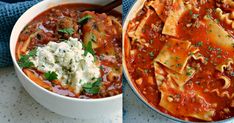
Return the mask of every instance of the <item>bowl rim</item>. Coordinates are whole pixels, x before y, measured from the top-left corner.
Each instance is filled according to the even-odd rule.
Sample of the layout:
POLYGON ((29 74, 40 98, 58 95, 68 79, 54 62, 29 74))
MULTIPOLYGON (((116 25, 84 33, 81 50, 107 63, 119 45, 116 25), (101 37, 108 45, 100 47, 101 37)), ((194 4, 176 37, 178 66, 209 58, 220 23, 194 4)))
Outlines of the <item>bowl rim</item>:
MULTIPOLYGON (((138 8, 138 10, 135 10, 138 3, 143 2, 143 6, 146 0, 135 0, 131 7, 129 9, 126 15, 123 20, 123 24, 122 41, 122 56, 123 62, 122 60, 123 67, 123 71, 124 77, 127 81, 128 84, 133 92, 140 101, 147 107, 155 112, 168 119, 172 121, 180 122, 184 123, 188 123, 193 122, 195 121, 189 121, 183 120, 168 114, 164 113, 151 105, 152 104, 149 104, 143 95, 138 92, 138 90, 134 85, 131 79, 131 77, 128 71, 125 58, 125 36, 127 29, 127 27, 129 23, 132 18, 130 18, 130 16, 134 18, 136 15, 136 13, 142 8, 138 8), (135 13, 134 14, 130 14, 133 13, 133 12, 135 11, 135 13)), ((232 117, 230 118, 217 121, 206 121, 209 122, 222 123, 230 121, 234 121, 234 117, 232 117)))
MULTIPOLYGON (((16 61, 15 55, 14 55, 16 50, 15 49, 13 46, 17 44, 15 43, 19 42, 14 40, 13 41, 13 37, 15 37, 15 34, 17 31, 16 27, 20 24, 18 23, 21 22, 24 16, 26 16, 30 13, 28 12, 34 11, 34 9, 38 8, 42 5, 45 4, 49 4, 53 1, 48 0, 44 0, 44 1, 39 2, 28 9, 24 12, 16 22, 11 32, 10 40, 9 44, 11 57, 16 70, 28 81, 30 82, 28 83, 35 85, 33 86, 39 89, 39 90, 44 92, 51 96, 54 96, 63 99, 71 101, 88 102, 101 102, 115 100, 122 99, 122 93, 117 95, 112 96, 108 97, 100 98, 91 99, 93 98, 87 99, 83 99, 66 96, 58 94, 54 92, 48 90, 40 86, 31 80, 22 70, 19 66, 17 62, 16 61)), ((37 14, 34 18, 40 14, 46 11, 47 10, 60 5, 73 4, 78 3, 78 4, 83 2, 74 2, 76 1, 70 2, 70 1, 67 3, 61 3, 51 6, 48 7, 48 8, 37 14)), ((17 35, 18 37, 20 36, 18 35, 17 35)), ((90 4, 92 4, 91 2, 90 4)), ((26 24, 28 24, 27 22, 26 24)))

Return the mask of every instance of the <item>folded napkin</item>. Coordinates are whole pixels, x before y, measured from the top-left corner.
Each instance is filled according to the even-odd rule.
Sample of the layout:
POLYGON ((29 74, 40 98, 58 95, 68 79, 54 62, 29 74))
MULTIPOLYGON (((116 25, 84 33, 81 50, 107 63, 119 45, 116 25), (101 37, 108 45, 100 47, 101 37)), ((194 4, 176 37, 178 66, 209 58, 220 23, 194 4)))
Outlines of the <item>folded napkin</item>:
MULTIPOLYGON (((42 0, 33 0, 29 1, 23 0, 0 0, 0 67, 4 67, 12 65, 12 62, 10 54, 9 45, 10 34, 15 23, 20 16, 29 8, 40 1, 42 0)), ((123 20, 127 14, 129 9, 134 2, 136 0, 122 0, 123 2, 123 20)))

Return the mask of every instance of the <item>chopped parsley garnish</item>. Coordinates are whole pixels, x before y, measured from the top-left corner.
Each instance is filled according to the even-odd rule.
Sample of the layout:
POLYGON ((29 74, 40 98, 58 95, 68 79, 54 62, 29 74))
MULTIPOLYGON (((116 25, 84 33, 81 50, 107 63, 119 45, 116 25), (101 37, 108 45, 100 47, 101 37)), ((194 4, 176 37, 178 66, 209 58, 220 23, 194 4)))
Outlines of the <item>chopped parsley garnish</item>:
POLYGON ((93 34, 91 34, 91 39, 89 39, 93 42, 97 42, 95 41, 97 40, 95 35, 93 34))
POLYGON ((181 67, 183 65, 179 64, 176 64, 176 67, 181 67))
POLYGON ((61 29, 57 31, 60 32, 65 33, 71 35, 74 33, 74 29, 72 28, 64 28, 66 29, 61 29))
POLYGON ((79 25, 80 24, 83 24, 87 22, 88 20, 92 18, 92 16, 91 15, 87 15, 78 20, 79 25))
POLYGON ((58 79, 57 78, 57 74, 54 72, 49 71, 49 72, 44 73, 44 77, 48 80, 50 81, 58 79))
POLYGON ((189 12, 190 15, 193 15, 193 11, 191 9, 189 12))
POLYGON ((209 46, 208 45, 208 49, 211 51, 215 50, 214 49, 213 47, 209 46))
POLYGON ((203 42, 200 41, 195 44, 196 47, 200 47, 203 46, 203 42))
POLYGON ((88 45, 84 45, 83 43, 83 46, 85 50, 84 54, 86 57, 87 53, 92 53, 90 54, 94 55, 94 50, 92 48, 92 42, 90 41, 86 44, 88 45))
POLYGON ((220 23, 220 20, 219 19, 215 19, 216 24, 217 23, 220 23))
POLYGON ((154 57, 154 52, 153 51, 149 53, 150 57, 154 57))
POLYGON ((28 54, 24 55, 21 55, 19 60, 18 61, 19 66, 22 68, 30 68, 34 66, 35 65, 31 62, 30 62, 29 58, 31 57, 35 57, 36 55, 37 49, 35 49, 31 50, 28 54))
POLYGON ((103 70, 104 70, 103 66, 101 64, 100 69, 103 70))
POLYGON ((191 76, 191 72, 187 72, 186 74, 187 76, 191 76))
POLYGON ((191 56, 195 54, 193 52, 189 52, 189 56, 191 56))
POLYGON ((222 54, 222 49, 218 48, 216 49, 218 54, 222 54))
POLYGON ((192 18, 195 19, 199 17, 199 14, 192 14, 192 18))
POLYGON ((83 87, 84 91, 90 94, 95 94, 99 93, 102 79, 100 78, 98 78, 95 82, 91 83, 87 83, 83 85, 83 87))

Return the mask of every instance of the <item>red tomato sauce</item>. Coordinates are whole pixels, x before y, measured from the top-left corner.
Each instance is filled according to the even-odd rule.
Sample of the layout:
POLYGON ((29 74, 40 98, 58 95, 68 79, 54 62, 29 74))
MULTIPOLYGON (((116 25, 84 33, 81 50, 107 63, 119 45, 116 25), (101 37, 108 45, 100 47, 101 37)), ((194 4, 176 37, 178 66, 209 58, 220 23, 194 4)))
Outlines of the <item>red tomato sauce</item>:
MULTIPOLYGON (((101 6, 86 4, 65 4, 67 5, 62 5, 51 8, 40 14, 33 19, 22 31, 19 37, 16 48, 16 59, 19 60, 19 56, 25 54, 26 52, 22 52, 22 48, 25 44, 28 39, 30 39, 30 43, 26 49, 26 51, 29 51, 39 46, 43 46, 52 41, 60 42, 69 38, 69 35, 58 32, 59 29, 71 26, 75 30, 71 37, 75 38, 79 38, 85 40, 82 34, 89 33, 90 30, 87 28, 94 23, 88 22, 82 26, 76 22, 85 15, 89 14, 93 16, 93 21, 103 20, 103 23, 96 24, 99 26, 105 26, 102 24, 106 23, 108 16, 112 16, 114 18, 121 24, 122 15, 116 11, 112 11, 107 14, 103 13, 99 14, 89 11, 84 11, 84 10, 96 8, 101 6), (29 37, 36 32, 38 32, 34 37, 29 37), (62 21, 61 18, 66 18, 62 21)), ((113 96, 122 93, 122 68, 121 70, 122 62, 122 58, 121 49, 122 45, 121 40, 121 31, 122 27, 117 24, 113 24, 106 27, 100 33, 106 34, 106 38, 104 39, 97 34, 96 37, 101 45, 94 50, 96 57, 100 60, 102 69, 100 70, 102 79, 102 85, 98 94, 92 94, 84 92, 77 94, 73 93, 73 89, 67 88, 62 87, 58 82, 54 81, 51 82, 43 78, 43 73, 39 72, 34 68, 23 68, 24 73, 26 70, 28 73, 33 72, 37 78, 33 77, 36 83, 49 90, 59 94, 71 97, 78 98, 101 98, 113 96), (110 79, 110 74, 116 70, 119 74, 111 77, 110 79), (109 57, 114 55, 115 59, 110 60, 109 57), (111 31, 115 30, 117 32, 113 33, 107 32, 111 30, 111 31)))
MULTIPOLYGON (((217 88, 223 91, 222 88, 225 82, 217 77, 223 75, 227 76, 231 81, 231 85, 227 90, 230 94, 234 94, 234 77, 233 73, 234 65, 231 66, 232 70, 231 69, 232 74, 226 72, 222 73, 216 70, 215 67, 229 58, 233 58, 234 54, 234 48, 231 52, 225 49, 218 46, 213 45, 210 41, 209 37, 206 35, 208 30, 206 25, 197 25, 191 26, 187 24, 195 24, 196 20, 201 21, 206 14, 207 16, 208 10, 213 10, 217 7, 215 1, 216 0, 208 0, 210 1, 200 6, 200 11, 190 10, 185 12, 181 17, 178 24, 177 28, 177 32, 178 36, 177 39, 190 41, 192 45, 199 47, 200 53, 207 59, 207 64, 202 64, 198 61, 191 59, 187 62, 191 66, 195 66, 195 64, 199 64, 201 69, 184 85, 185 91, 194 90, 198 91, 208 102, 218 104, 215 108, 215 113, 211 120, 216 121, 226 119, 234 116, 234 98, 230 99, 226 97, 219 97, 216 93, 212 92, 206 92, 216 88, 217 88), (224 109, 229 108, 229 111, 225 112, 224 109), (195 19, 192 17, 196 15, 195 19)), ((172 115, 178 118, 193 121, 202 121, 197 119, 183 116, 179 115, 172 114, 160 106, 159 107, 159 103, 161 98, 161 94, 157 87, 154 70, 153 61, 159 53, 162 48, 171 36, 166 35, 162 34, 162 30, 164 23, 158 16, 155 11, 147 20, 142 31, 142 38, 149 44, 148 48, 147 46, 140 47, 142 46, 138 43, 133 43, 133 41, 128 34, 125 34, 125 49, 129 47, 127 41, 131 42, 130 43, 130 50, 137 53, 134 55, 129 55, 128 51, 125 50, 125 62, 133 84, 137 90, 145 99, 151 105, 155 108, 160 110, 165 113, 172 115), (148 81, 149 76, 153 77, 153 83, 148 81), (139 84, 137 81, 140 77, 144 80, 139 84)), ((146 14, 145 6, 143 9, 139 11, 135 18, 129 23, 127 31, 128 33, 131 29, 131 26, 137 23, 139 23, 146 14)), ((177 107, 180 108, 184 108, 190 110, 198 110, 200 109, 199 105, 194 105, 190 104, 189 100, 184 99, 181 103, 185 104, 184 107, 177 107)), ((224 24, 226 23, 220 21, 219 26, 223 27, 230 35, 233 39, 234 37, 233 30, 230 25, 224 24)), ((212 12, 210 16, 214 21, 219 18, 212 12)), ((187 95, 180 95, 184 98, 183 96, 189 96, 187 95)))

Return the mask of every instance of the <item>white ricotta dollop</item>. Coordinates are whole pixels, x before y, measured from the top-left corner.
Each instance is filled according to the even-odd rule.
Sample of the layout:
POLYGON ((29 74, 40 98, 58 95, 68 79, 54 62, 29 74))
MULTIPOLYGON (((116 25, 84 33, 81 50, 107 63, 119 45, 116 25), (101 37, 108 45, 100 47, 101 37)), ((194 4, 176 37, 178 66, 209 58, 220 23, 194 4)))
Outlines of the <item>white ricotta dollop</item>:
POLYGON ((82 47, 82 43, 76 38, 69 38, 69 40, 67 41, 62 42, 58 43, 54 42, 50 42, 46 45, 42 47, 38 47, 37 50, 36 56, 30 59, 30 60, 39 71, 45 72, 54 71, 58 76, 58 80, 60 80, 62 84, 62 86, 70 86, 74 87, 75 91, 75 93, 80 93, 82 90, 82 86, 87 83, 92 82, 96 79, 100 77, 100 68, 97 62, 95 62, 94 57, 91 53, 87 53, 87 55, 84 55, 84 50, 82 47))

